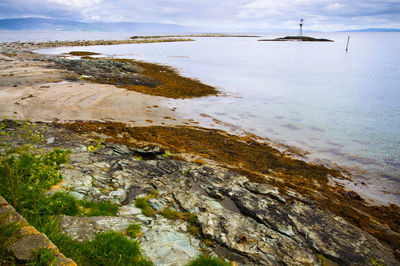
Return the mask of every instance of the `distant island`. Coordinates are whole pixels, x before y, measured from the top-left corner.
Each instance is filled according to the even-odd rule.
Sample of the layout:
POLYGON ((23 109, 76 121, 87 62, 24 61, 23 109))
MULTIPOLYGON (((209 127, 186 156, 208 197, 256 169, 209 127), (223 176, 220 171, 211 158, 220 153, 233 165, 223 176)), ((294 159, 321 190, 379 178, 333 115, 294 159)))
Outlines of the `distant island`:
MULTIPOLYGON (((156 23, 146 22, 148 23, 131 21, 132 22, 107 22, 99 21, 87 22, 67 20, 33 17, 28 17, 24 18, 8 18, 0 19, 0 31, 84 31, 107 32, 143 32, 148 33, 152 32, 156 33, 165 32, 171 32, 176 33, 181 32, 185 33, 219 31, 217 28, 210 28, 187 26, 175 24, 156 23)), ((271 32, 296 32, 295 30, 280 28, 271 28, 267 29, 263 28, 232 28, 227 32, 249 32, 253 33, 266 31, 271 32)), ((399 32, 400 29, 392 28, 369 28, 365 29, 345 29, 338 32, 399 32)), ((315 32, 311 28, 307 31, 315 32)))
POLYGON ((260 39, 257 41, 299 41, 316 42, 333 42, 333 40, 326 39, 320 38, 316 38, 305 36, 285 36, 287 37, 283 37, 272 39, 260 39))
POLYGON ((187 32, 191 30, 191 28, 174 24, 152 23, 128 22, 117 22, 113 23, 109 22, 94 22, 88 23, 84 22, 63 20, 42 18, 31 17, 29 18, 18 18, 0 19, 0 31, 8 30, 9 31, 84 31, 107 32, 187 32))

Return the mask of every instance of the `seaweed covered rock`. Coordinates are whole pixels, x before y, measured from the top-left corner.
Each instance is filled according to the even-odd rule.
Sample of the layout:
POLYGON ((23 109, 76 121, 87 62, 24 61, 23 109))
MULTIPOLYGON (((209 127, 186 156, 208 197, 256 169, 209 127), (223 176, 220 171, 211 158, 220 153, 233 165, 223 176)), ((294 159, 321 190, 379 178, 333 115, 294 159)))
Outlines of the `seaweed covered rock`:
POLYGON ((50 60, 52 61, 58 66, 74 72, 89 80, 106 84, 113 84, 118 86, 137 85, 142 85, 151 87, 155 87, 161 84, 159 81, 141 74, 139 73, 144 70, 132 62, 127 62, 111 60, 97 60, 87 59, 71 60, 60 58, 55 58, 50 60))

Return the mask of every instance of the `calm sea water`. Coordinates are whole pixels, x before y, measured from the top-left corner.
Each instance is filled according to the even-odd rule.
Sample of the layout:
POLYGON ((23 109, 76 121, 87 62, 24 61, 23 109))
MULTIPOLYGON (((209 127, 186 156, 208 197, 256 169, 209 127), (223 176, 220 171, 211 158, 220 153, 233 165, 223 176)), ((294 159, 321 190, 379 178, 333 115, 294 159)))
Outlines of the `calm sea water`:
MULTIPOLYGON (((333 39, 334 43, 288 42, 260 42, 255 38, 197 38, 195 42, 99 46, 76 48, 58 48, 41 51, 54 54, 77 50, 99 52, 109 56, 136 59, 172 65, 185 75, 197 78, 206 83, 219 88, 230 96, 183 100, 176 103, 180 112, 189 113, 201 120, 200 113, 206 113, 217 119, 274 141, 296 146, 311 152, 310 160, 321 160, 349 167, 357 167, 367 172, 356 176, 352 189, 369 194, 378 199, 399 204, 400 200, 400 45, 400 33, 351 33, 349 52, 345 51, 348 33, 318 33, 311 36, 333 39)), ((283 34, 263 34, 268 38, 279 37, 283 34)), ((82 36, 76 39, 87 39, 91 37, 82 36)), ((109 35, 99 38, 105 39, 109 35)))

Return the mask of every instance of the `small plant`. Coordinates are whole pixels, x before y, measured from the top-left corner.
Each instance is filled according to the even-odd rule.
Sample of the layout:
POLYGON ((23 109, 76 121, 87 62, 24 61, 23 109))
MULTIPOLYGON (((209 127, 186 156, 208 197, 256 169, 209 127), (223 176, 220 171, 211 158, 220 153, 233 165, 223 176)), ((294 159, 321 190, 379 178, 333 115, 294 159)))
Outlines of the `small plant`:
POLYGON ((145 197, 139 197, 141 198, 137 198, 135 201, 135 206, 142 209, 145 208, 149 207, 147 200, 145 197))
POLYGON ((138 237, 142 235, 141 229, 141 225, 136 223, 134 224, 130 224, 126 230, 125 233, 125 235, 129 236, 133 238, 134 238, 138 237))
POLYGON ((326 266, 327 265, 327 261, 326 257, 321 254, 316 254, 319 259, 320 259, 321 263, 322 266, 326 266))
POLYGON ((188 212, 184 213, 183 212, 184 220, 186 221, 192 225, 197 225, 198 223, 198 219, 196 215, 188 212))
POLYGON ((188 232, 193 235, 196 236, 199 234, 199 228, 196 226, 191 226, 188 228, 188 232))
POLYGON ((158 190, 154 190, 150 193, 150 197, 148 198, 154 198, 154 199, 158 198, 159 193, 158 190))
POLYGON ((32 266, 53 266, 57 265, 57 257, 56 253, 54 249, 44 248, 43 248, 33 251, 34 255, 34 256, 27 265, 32 266))
POLYGON ((150 207, 148 208, 142 209, 142 214, 148 217, 153 217, 155 215, 155 211, 150 207))
POLYGON ((166 218, 172 220, 176 220, 184 218, 182 217, 184 216, 177 211, 169 208, 165 208, 159 213, 162 215, 166 218))
POLYGON ((77 198, 64 192, 57 192, 49 197, 45 197, 39 200, 38 206, 38 210, 41 215, 56 215, 63 214, 67 215, 72 216, 78 215, 79 211, 77 198))
POLYGON ((186 266, 231 266, 232 264, 233 263, 226 262, 223 260, 217 257, 210 257, 202 255, 201 255, 187 264, 186 266))
POLYGON ((163 154, 164 159, 165 158, 168 158, 172 156, 173 156, 173 154, 167 151, 163 154))
POLYGON ((385 266, 385 264, 381 261, 378 259, 373 258, 369 258, 370 261, 373 266, 385 266))
POLYGON ((97 234, 93 241, 87 243, 83 248, 83 252, 85 256, 91 265, 152 265, 152 263, 146 260, 141 253, 139 245, 137 241, 134 241, 127 238, 120 233, 111 231, 110 232, 97 234))
POLYGON ((116 215, 118 211, 118 205, 112 203, 108 201, 96 202, 92 201, 80 200, 78 202, 80 213, 85 216, 116 216, 116 215))
POLYGON ((141 209, 142 209, 142 214, 146 216, 151 217, 155 215, 155 211, 149 206, 148 202, 148 198, 147 197, 143 197, 141 198, 137 198, 135 201, 135 206, 141 209))
POLYGON ((97 143, 97 145, 95 146, 89 146, 87 147, 90 154, 90 152, 93 152, 104 146, 102 143, 104 142, 104 139, 101 139, 96 141, 97 143))
POLYGON ((212 240, 208 239, 205 239, 204 242, 205 245, 211 247, 215 245, 215 244, 212 240))
POLYGON ((38 208, 38 202, 45 197, 45 193, 51 186, 56 184, 62 180, 62 175, 58 172, 59 164, 66 163, 69 152, 56 149, 50 152, 38 155, 30 147, 24 146, 22 147, 9 149, 6 154, 0 157, 0 191, 2 191, 2 196, 15 207, 17 211, 22 211, 21 215, 26 215, 30 213, 35 213, 38 208))

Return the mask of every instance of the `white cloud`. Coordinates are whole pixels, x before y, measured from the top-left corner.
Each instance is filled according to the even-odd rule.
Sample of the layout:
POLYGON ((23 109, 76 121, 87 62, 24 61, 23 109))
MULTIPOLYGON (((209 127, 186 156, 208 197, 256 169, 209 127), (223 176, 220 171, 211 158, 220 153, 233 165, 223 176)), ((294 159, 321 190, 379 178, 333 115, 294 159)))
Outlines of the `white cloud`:
POLYGON ((300 18, 305 18, 305 30, 311 29, 322 30, 341 30, 346 28, 375 27, 400 27, 400 0, 231 0, 227 1, 201 0, 192 1, 184 0, 110 0, 106 1, 98 0, 0 0, 0 17, 37 16, 90 22, 100 20, 106 22, 133 21, 141 22, 174 23, 188 26, 209 27, 218 27, 229 30, 236 28, 289 28, 296 29, 300 18))
POLYGON ((85 8, 100 4, 101 2, 101 0, 48 0, 49 3, 53 3, 64 6, 72 8, 85 8))

